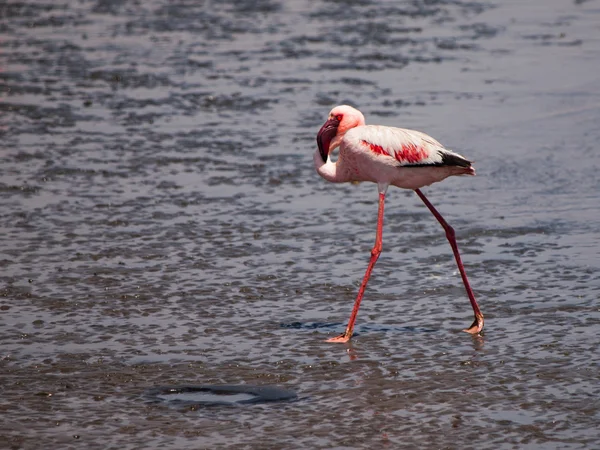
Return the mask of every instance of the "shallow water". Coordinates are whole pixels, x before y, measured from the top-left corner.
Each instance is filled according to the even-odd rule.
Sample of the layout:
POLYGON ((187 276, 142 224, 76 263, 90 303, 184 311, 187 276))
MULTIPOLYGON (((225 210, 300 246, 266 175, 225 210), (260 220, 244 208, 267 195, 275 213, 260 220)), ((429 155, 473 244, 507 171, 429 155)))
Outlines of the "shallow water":
POLYGON ((600 4, 597 0, 495 1, 242 1, 196 2, 83 0, 79 2, 12 2, 0 5, 0 206, 0 440, 6 448, 165 448, 386 448, 571 449, 600 447, 600 216, 600 157, 596 143, 600 135, 600 4), (424 191, 456 230, 466 268, 486 319, 485 336, 475 338, 460 332, 473 318, 443 231, 413 193, 390 189, 387 202, 383 252, 367 290, 352 343, 329 345, 323 339, 343 331, 374 240, 377 198, 374 185, 329 185, 311 167, 316 133, 332 107, 343 102, 360 107, 369 122, 423 130, 475 162, 478 177, 449 179, 424 191), (274 384, 298 392, 298 401, 206 409, 178 408, 143 402, 144 391, 157 385, 274 384))

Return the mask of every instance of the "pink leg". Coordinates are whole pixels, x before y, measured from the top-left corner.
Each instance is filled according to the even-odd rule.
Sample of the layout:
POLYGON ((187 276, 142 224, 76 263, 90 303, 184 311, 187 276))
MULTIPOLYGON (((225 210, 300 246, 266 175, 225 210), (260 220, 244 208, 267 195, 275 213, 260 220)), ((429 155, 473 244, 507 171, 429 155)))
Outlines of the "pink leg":
POLYGON ((354 326, 362 298, 373 268, 382 251, 382 239, 383 223, 384 209, 385 193, 380 193, 379 196, 378 219, 375 244, 371 251, 371 258, 362 282, 345 332, 341 335, 327 340, 327 342, 347 342, 352 336, 354 326))
POLYGON ((419 189, 415 189, 415 191, 445 230, 447 238, 452 248, 456 262, 460 272, 462 279, 473 309, 475 319, 472 325, 468 329, 462 330, 471 334, 479 334, 482 330, 484 326, 484 319, 471 288, 463 265, 461 259, 455 237, 455 231, 445 220, 419 189))

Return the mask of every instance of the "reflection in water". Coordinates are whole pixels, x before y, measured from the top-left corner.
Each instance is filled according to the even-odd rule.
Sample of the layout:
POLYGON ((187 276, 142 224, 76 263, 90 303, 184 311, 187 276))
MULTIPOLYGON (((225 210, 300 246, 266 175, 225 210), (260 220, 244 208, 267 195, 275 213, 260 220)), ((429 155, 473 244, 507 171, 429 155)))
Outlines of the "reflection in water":
POLYGON ((358 359, 359 357, 359 352, 358 352, 354 349, 351 341, 348 342, 344 344, 348 347, 346 350, 347 353, 350 361, 354 361, 358 359))
POLYGON ((473 348, 478 352, 483 350, 485 341, 485 336, 481 334, 477 335, 471 335, 472 339, 473 348))

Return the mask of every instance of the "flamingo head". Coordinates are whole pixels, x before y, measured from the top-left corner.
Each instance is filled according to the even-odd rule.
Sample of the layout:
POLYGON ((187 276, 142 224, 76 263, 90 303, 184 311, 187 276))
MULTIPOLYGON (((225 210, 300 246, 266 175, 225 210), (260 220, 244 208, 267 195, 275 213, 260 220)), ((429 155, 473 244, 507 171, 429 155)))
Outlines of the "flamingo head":
POLYGON ((364 116, 359 110, 347 105, 340 105, 332 109, 329 114, 328 119, 319 131, 316 138, 320 154, 324 162, 326 163, 329 153, 339 145, 345 133, 350 129, 365 124, 364 116))

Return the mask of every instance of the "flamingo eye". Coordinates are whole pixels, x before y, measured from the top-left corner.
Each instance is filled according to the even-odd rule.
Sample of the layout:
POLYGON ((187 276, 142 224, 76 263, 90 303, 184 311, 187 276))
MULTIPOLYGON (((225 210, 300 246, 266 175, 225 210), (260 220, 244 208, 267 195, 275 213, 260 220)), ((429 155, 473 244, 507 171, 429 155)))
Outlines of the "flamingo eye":
POLYGON ((341 121, 343 117, 343 115, 341 114, 339 114, 335 116, 335 119, 339 121, 341 121))

